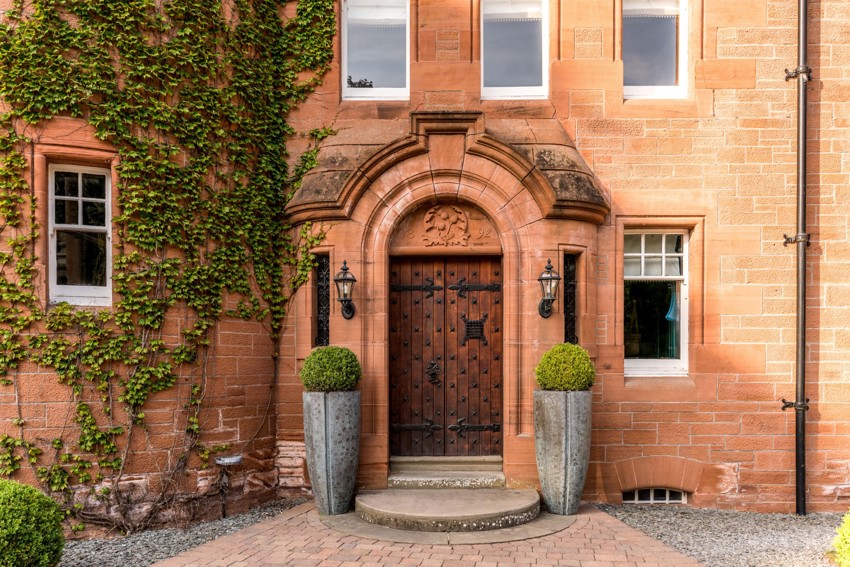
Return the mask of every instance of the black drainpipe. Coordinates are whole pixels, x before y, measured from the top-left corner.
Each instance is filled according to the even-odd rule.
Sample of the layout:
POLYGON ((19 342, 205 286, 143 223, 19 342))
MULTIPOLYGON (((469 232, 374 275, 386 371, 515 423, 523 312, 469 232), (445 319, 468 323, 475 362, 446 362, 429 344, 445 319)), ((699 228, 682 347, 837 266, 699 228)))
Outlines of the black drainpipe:
POLYGON ((796 415, 796 448, 795 452, 796 472, 796 514, 806 516, 805 440, 806 413, 808 409, 808 399, 805 395, 806 319, 806 249, 809 243, 809 235, 806 231, 806 179, 807 83, 811 78, 811 70, 807 64, 807 35, 808 11, 807 0, 798 0, 798 67, 792 71, 786 70, 786 81, 796 78, 798 92, 797 115, 797 231, 794 237, 785 236, 785 245, 796 243, 797 251, 796 366, 796 402, 783 401, 782 409, 794 408, 796 415))

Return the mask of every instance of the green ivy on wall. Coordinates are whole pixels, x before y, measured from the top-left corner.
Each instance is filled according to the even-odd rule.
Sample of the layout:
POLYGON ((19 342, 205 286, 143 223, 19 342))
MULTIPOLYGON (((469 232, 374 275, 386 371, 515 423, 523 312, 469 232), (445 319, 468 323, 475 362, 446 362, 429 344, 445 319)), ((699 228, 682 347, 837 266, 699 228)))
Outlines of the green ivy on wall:
POLYGON ((293 236, 283 208, 316 156, 308 151, 290 172, 286 143, 295 134, 286 116, 313 91, 330 64, 335 23, 333 0, 298 0, 295 10, 284 9, 285 2, 266 0, 18 0, 0 21, 0 144, 0 386, 20 394, 17 373, 26 360, 52 370, 72 394, 76 439, 59 438, 43 443, 29 437, 19 404, 16 435, 0 437, 0 474, 10 475, 28 460, 47 487, 59 492, 81 483, 113 483, 113 490, 98 489, 98 499, 114 498, 122 513, 119 520, 77 514, 89 521, 111 523, 129 531, 142 528, 170 501, 164 491, 144 519, 130 519, 129 504, 116 489, 124 471, 134 430, 145 428, 144 407, 153 394, 192 380, 185 406, 186 436, 181 457, 168 474, 181 475, 191 452, 207 456, 199 421, 212 334, 223 316, 264 321, 276 346, 290 293, 306 279, 314 261, 308 250, 322 237, 308 226, 293 236), (110 310, 76 309, 64 303, 44 308, 36 292, 46 275, 37 271, 36 241, 46 235, 36 221, 37 202, 27 160, 46 121, 58 116, 81 117, 93 127, 97 137, 114 145, 118 155, 117 214, 114 223, 113 289, 117 299, 110 310))

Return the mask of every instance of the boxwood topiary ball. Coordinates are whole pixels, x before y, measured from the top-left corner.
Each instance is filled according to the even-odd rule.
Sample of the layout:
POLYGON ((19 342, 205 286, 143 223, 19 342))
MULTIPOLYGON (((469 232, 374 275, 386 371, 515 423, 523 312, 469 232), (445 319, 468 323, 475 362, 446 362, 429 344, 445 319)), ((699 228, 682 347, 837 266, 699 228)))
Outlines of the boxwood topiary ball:
POLYGON ((361 376, 362 371, 361 366, 355 354, 349 348, 332 346, 326 346, 314 349, 305 360, 300 374, 302 382, 307 391, 324 392, 353 390, 361 376))
POLYGON ((64 515, 55 501, 34 487, 7 480, 0 479, 0 567, 53 567, 59 563, 64 548, 64 537, 61 523, 64 515))
POLYGON ((571 391, 587 390, 593 385, 595 378, 595 369, 587 351, 583 348, 574 344, 566 343, 555 345, 543 355, 535 370, 536 379, 542 390, 571 391))

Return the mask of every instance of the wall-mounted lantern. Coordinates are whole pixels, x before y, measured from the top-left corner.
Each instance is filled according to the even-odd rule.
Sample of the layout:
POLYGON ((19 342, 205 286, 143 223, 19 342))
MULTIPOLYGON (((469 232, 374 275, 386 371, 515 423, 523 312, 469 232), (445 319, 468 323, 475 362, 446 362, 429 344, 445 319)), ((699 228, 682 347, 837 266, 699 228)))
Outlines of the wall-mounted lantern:
POLYGON ((542 298, 539 304, 538 310, 541 317, 547 318, 551 315, 552 309, 552 305, 557 297, 558 286, 561 278, 557 272, 553 270, 550 259, 549 259, 543 273, 539 276, 538 281, 540 283, 542 292, 542 298))
POLYGON ((355 307, 352 300, 352 293, 354 284, 357 280, 349 271, 346 261, 344 259, 341 271, 334 276, 334 282, 337 288, 338 300, 341 304, 341 310, 342 314, 345 319, 351 319, 355 313, 355 307))

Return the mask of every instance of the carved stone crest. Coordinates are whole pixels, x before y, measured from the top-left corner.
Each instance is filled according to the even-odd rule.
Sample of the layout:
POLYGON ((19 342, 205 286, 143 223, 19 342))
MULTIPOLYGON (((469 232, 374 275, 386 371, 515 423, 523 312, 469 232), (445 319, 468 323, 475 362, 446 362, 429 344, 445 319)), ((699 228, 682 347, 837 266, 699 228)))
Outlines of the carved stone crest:
POLYGON ((446 204, 439 204, 431 207, 426 211, 423 217, 424 233, 422 238, 426 246, 466 246, 470 237, 469 230, 469 225, 466 212, 458 206, 446 204))
POLYGON ((428 204, 413 211, 402 219, 394 231, 389 251, 394 254, 425 254, 444 253, 450 250, 455 254, 474 253, 482 252, 488 254, 501 253, 501 247, 498 233, 486 215, 476 208, 460 203, 441 202, 428 204))

